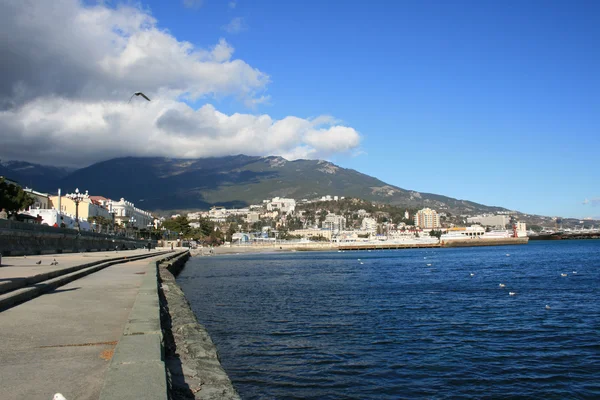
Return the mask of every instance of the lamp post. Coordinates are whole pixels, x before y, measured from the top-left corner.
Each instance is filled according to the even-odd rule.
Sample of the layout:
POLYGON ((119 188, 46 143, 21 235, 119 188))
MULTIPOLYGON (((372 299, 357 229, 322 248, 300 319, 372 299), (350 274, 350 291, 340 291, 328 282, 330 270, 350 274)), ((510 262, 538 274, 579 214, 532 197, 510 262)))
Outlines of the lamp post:
POLYGON ((134 229, 134 226, 133 225, 135 224, 136 220, 132 215, 129 220, 132 230, 134 229))
POLYGON ((84 193, 80 193, 78 188, 76 188, 74 193, 70 193, 65 196, 75 202, 76 208, 76 228, 79 232, 80 228, 80 225, 78 215, 78 207, 79 203, 83 201, 85 199, 89 198, 89 196, 87 190, 84 195, 84 193))
POLYGON ((151 240, 152 240, 152 234, 154 226, 152 223, 148 223, 147 228, 148 226, 148 239, 151 240))

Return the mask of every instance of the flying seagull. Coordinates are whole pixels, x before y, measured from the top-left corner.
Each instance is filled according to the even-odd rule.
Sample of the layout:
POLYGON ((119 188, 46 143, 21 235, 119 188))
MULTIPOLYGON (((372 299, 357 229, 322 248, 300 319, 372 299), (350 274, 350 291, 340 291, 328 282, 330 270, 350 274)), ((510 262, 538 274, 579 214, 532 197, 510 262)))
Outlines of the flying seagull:
POLYGON ((151 101, 146 95, 141 92, 135 92, 131 97, 129 101, 130 103, 133 96, 141 96, 148 101, 151 101))

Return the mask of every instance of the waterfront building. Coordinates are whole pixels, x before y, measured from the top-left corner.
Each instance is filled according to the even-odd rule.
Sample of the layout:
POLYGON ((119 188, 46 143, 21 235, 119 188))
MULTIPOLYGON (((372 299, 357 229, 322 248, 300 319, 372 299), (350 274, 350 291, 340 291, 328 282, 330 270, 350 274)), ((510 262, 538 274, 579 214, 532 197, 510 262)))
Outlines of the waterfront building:
POLYGON ((107 208, 97 201, 94 201, 93 196, 85 196, 77 208, 75 201, 66 196, 60 196, 49 196, 49 208, 53 208, 61 212, 60 213, 74 216, 77 214, 79 219, 87 221, 91 217, 102 217, 111 220, 112 216, 107 208))
POLYGON ((407 221, 410 217, 410 215, 408 210, 406 210, 404 214, 404 217, 407 221))
POLYGON ((518 222, 516 225, 517 231, 517 237, 525 237, 527 236, 527 232, 526 223, 522 222, 518 222))
POLYGON ((148 226, 154 224, 154 218, 150 212, 135 207, 134 203, 128 201, 122 198, 118 201, 110 200, 108 202, 109 219, 113 214, 115 223, 119 225, 126 225, 129 227, 134 227, 140 229, 147 229, 148 226))
POLYGON ((332 237, 332 230, 313 228, 307 228, 305 229, 301 229, 287 232, 291 235, 298 236, 305 238, 319 237, 320 236, 325 238, 330 241, 332 237))
POLYGON ((491 226, 500 228, 504 229, 510 221, 508 215, 478 215, 480 216, 468 217, 467 220, 468 223, 480 224, 484 226, 491 226))
POLYGON ((440 217, 436 211, 429 208, 425 208, 420 210, 415 214, 414 218, 414 222, 415 226, 420 228, 427 229, 436 229, 441 227, 440 221, 440 217))
POLYGON ((377 230, 377 222, 374 218, 366 217, 362 219, 361 226, 361 230, 366 231, 371 231, 373 232, 377 230))
POLYGON ((334 214, 328 214, 323 222, 322 227, 325 229, 331 230, 333 232, 343 231, 346 227, 346 218, 342 216, 334 214))
POLYGON ((30 188, 26 188, 22 190, 28 194, 34 199, 34 203, 32 204, 30 208, 41 209, 47 209, 51 208, 50 198, 50 194, 38 192, 30 188))
POLYGON ((469 227, 458 227, 450 228, 442 230, 443 233, 440 239, 443 240, 466 239, 481 237, 487 232, 482 226, 478 225, 474 225, 469 227))

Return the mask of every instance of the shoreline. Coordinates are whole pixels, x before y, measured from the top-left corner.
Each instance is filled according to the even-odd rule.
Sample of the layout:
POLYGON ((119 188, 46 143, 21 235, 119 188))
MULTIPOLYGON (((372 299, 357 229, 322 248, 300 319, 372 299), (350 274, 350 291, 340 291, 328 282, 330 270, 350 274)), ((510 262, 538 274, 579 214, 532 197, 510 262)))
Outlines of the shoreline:
POLYGON ((171 400, 197 399, 224 399, 239 400, 240 398, 229 377, 221 365, 217 349, 204 326, 199 323, 185 295, 176 281, 176 276, 182 271, 190 257, 190 252, 185 252, 182 256, 159 265, 159 291, 161 322, 164 339, 165 361, 169 391, 171 400))
POLYGON ((272 245, 247 245, 221 246, 210 248, 202 247, 190 250, 191 256, 237 255, 242 254, 277 253, 325 251, 349 251, 372 250, 408 249, 423 248, 446 248, 469 247, 516 245, 523 245, 528 243, 528 238, 500 238, 496 239, 474 240, 460 240, 448 241, 444 243, 388 243, 384 242, 370 243, 357 243, 331 244, 332 243, 290 244, 284 243, 272 245))

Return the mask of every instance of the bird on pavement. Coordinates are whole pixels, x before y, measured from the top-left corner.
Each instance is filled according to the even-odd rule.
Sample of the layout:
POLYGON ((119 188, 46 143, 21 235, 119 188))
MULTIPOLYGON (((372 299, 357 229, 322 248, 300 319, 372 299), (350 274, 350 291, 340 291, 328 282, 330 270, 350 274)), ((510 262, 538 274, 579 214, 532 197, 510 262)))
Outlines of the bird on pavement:
POLYGON ((52 263, 51 261, 51 265, 58 265, 58 260, 57 262, 55 258, 52 263))
POLYGON ((66 400, 66 398, 60 393, 56 393, 53 398, 52 400, 66 400))
POLYGON ((40 260, 35 263, 38 265, 40 265, 42 261, 40 260))
POLYGON ((130 103, 133 96, 141 96, 148 101, 151 101, 146 95, 141 92, 135 92, 131 97, 129 101, 130 103))

